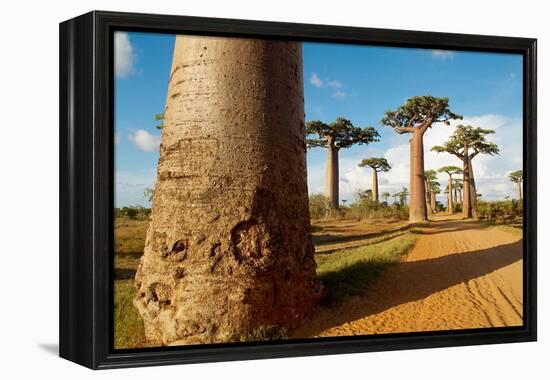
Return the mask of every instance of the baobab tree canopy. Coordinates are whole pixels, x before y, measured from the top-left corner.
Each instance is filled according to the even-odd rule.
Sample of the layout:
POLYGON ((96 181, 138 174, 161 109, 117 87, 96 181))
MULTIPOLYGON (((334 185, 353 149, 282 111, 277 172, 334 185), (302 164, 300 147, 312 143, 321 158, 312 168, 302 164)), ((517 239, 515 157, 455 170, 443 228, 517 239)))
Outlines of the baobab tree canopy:
POLYGON ((376 158, 372 157, 374 158, 363 159, 358 165, 360 167, 369 167, 378 172, 386 172, 390 170, 391 168, 386 158, 376 158))
POLYGON ((499 149, 496 144, 486 140, 486 136, 490 134, 494 134, 495 130, 483 129, 479 127, 473 127, 469 125, 458 125, 448 141, 441 145, 432 147, 432 151, 441 152, 447 152, 456 156, 461 159, 464 159, 465 149, 468 150, 470 160, 479 154, 485 154, 494 155, 499 154, 499 149))
POLYGON ((460 167, 454 166, 445 166, 438 169, 438 172, 442 173, 446 173, 450 175, 458 174, 462 174, 462 170, 460 167))
POLYGON ((354 126, 350 120, 340 117, 333 122, 328 124, 318 120, 310 121, 306 123, 306 135, 317 135, 319 138, 310 138, 306 140, 307 146, 311 148, 316 147, 327 147, 332 143, 334 147, 338 149, 351 147, 356 144, 368 144, 377 141, 380 136, 376 129, 372 127, 359 128, 354 126))
POLYGON ((518 170, 508 174, 509 179, 513 182, 516 183, 522 182, 523 178, 523 172, 522 170, 518 170))
POLYGON ((392 127, 398 134, 409 133, 413 133, 419 130, 424 130, 432 126, 433 123, 441 122, 450 125, 450 120, 457 119, 462 119, 461 115, 451 112, 449 108, 449 99, 445 97, 441 98, 430 96, 416 96, 408 99, 404 105, 400 106, 395 111, 387 111, 384 118, 381 120, 381 124, 387 126, 392 127))

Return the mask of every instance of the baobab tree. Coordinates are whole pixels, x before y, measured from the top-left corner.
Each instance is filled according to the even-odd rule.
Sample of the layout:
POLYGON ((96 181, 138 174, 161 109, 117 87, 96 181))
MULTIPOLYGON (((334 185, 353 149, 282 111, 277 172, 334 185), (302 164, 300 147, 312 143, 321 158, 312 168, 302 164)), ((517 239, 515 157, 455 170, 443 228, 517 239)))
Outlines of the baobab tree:
POLYGON ((378 176, 378 172, 388 172, 391 168, 386 158, 376 158, 372 158, 364 159, 357 165, 360 167, 370 167, 372 170, 372 187, 373 201, 377 203, 379 202, 378 176))
POLYGON ((446 152, 456 156, 463 162, 463 195, 462 216, 466 218, 477 217, 476 202, 476 194, 475 183, 473 180, 472 160, 479 154, 495 155, 500 153, 497 145, 491 142, 487 141, 486 136, 495 133, 495 130, 484 129, 467 125, 458 125, 453 134, 442 146, 434 146, 432 150, 440 153, 446 152))
POLYGON ((348 148, 357 144, 368 144, 378 140, 379 135, 377 131, 372 127, 359 128, 354 126, 350 120, 340 117, 338 117, 333 123, 327 124, 321 121, 317 120, 307 122, 306 127, 306 136, 317 135, 317 138, 307 138, 306 141, 308 148, 320 147, 327 148, 328 153, 325 188, 326 195, 329 199, 329 203, 332 208, 338 208, 339 200, 339 153, 340 149, 348 148))
POLYGON ((383 192, 381 195, 384 200, 387 206, 388 202, 388 198, 392 197, 390 196, 392 195, 388 192, 383 192))
POLYGON ((461 178, 456 178, 454 179, 453 180, 453 186, 455 193, 455 204, 462 204, 462 197, 463 183, 461 178))
POLYGON ((431 96, 417 96, 408 99, 403 106, 399 106, 395 111, 387 111, 384 118, 380 121, 383 125, 392 127, 398 134, 410 133, 412 136, 410 140, 410 202, 409 221, 412 223, 427 221, 427 210, 425 198, 424 165, 424 157, 423 138, 428 128, 431 128, 434 123, 441 123, 449 125, 451 120, 463 118, 461 116, 450 111, 448 98, 439 98, 431 96))
POLYGON ((290 329, 300 325, 312 311, 322 294, 322 285, 316 276, 314 249, 311 239, 306 173, 306 153, 301 42, 191 36, 176 36, 172 67, 170 74, 151 217, 146 238, 144 252, 135 276, 136 293, 134 304, 144 323, 146 340, 154 345, 218 343, 239 340, 250 336, 267 325, 290 329))
POLYGON ((405 206, 406 204, 407 196, 411 195, 406 187, 403 187, 401 192, 397 193, 399 194, 400 202, 401 206, 405 206))
POLYGON ((434 170, 428 170, 424 172, 425 188, 425 195, 427 208, 429 213, 433 213, 435 209, 435 195, 434 191, 439 188, 440 184, 437 180, 437 172, 434 170))
POLYGON ((516 183, 517 189, 517 194, 518 200, 522 200, 522 188, 523 176, 523 172, 522 170, 518 170, 508 174, 509 179, 513 182, 516 183))
POLYGON ((447 213, 453 213, 454 208, 454 204, 456 200, 456 198, 453 199, 453 174, 462 174, 462 169, 456 166, 445 166, 438 169, 438 172, 445 173, 449 176, 448 187, 447 213))

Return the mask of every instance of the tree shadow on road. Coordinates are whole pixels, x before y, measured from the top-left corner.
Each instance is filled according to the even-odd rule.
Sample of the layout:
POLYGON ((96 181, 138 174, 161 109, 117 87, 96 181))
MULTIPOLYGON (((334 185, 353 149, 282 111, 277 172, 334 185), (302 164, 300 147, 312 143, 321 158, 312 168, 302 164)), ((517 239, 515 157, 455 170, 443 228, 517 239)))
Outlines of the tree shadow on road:
POLYGON ((431 259, 400 263, 386 270, 383 276, 377 280, 366 294, 359 299, 355 298, 331 308, 320 307, 307 323, 292 334, 294 338, 315 336, 330 328, 374 314, 382 312, 398 305, 423 299, 435 293, 482 276, 519 261, 523 258, 522 240, 512 243, 470 252, 452 254, 431 259))

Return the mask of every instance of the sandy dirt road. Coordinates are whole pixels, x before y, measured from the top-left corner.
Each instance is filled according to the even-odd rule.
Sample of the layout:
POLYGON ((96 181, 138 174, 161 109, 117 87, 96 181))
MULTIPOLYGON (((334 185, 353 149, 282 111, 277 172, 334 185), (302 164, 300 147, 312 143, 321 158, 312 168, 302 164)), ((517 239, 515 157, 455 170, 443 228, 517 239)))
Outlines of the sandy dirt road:
POLYGON ((372 285, 364 296, 350 298, 335 308, 321 308, 298 330, 294 332, 293 337, 339 336, 494 327, 522 325, 522 235, 483 226, 473 221, 448 219, 434 221, 427 227, 421 229, 416 245, 403 262, 387 269, 372 285))

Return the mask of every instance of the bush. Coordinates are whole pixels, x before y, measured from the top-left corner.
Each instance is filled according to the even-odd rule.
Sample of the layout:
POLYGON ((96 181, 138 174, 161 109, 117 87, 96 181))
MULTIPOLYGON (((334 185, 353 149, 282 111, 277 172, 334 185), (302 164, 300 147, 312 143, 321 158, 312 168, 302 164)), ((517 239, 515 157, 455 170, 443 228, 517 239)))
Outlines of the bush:
POLYGON ((317 219, 327 217, 330 211, 329 202, 328 198, 322 194, 312 194, 309 198, 309 205, 310 217, 313 219, 317 219))
POLYGON ((127 206, 120 208, 115 208, 115 217, 127 217, 134 220, 144 220, 148 219, 151 213, 151 209, 140 206, 127 206))
POLYGON ((507 220, 518 218, 523 216, 523 206, 522 201, 513 200, 497 201, 492 202, 479 200, 477 203, 478 218, 493 222, 503 222, 507 220))

